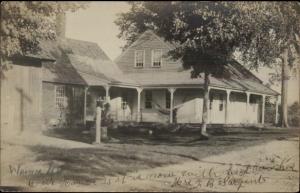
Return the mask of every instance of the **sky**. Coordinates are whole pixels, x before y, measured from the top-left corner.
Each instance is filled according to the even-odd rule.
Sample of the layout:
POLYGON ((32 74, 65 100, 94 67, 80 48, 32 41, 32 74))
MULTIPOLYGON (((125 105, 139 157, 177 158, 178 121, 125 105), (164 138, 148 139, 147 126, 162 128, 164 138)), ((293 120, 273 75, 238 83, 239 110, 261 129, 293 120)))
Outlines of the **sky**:
POLYGON ((117 37, 119 31, 118 27, 114 22, 117 18, 117 13, 127 12, 131 6, 126 2, 115 2, 110 1, 110 2, 90 2, 88 8, 79 10, 75 12, 66 14, 66 37, 76 39, 94 42, 98 44, 113 61, 122 52, 120 47, 124 45, 125 41, 117 37))
MULTIPOLYGON (((115 1, 105 1, 103 2, 91 2, 88 7, 89 8, 79 10, 73 13, 67 13, 66 24, 66 36, 70 38, 88 41, 95 42, 100 46, 109 57, 113 60, 121 54, 121 47, 125 44, 124 40, 118 38, 117 36, 120 32, 118 26, 114 22, 117 18, 119 13, 126 12, 129 10, 130 6, 127 2, 115 1)), ((266 83, 268 82, 268 75, 270 71, 269 69, 260 69, 259 72, 252 71, 257 77, 261 79, 266 83)), ((272 88, 280 92, 280 88, 278 86, 274 87, 272 88)))

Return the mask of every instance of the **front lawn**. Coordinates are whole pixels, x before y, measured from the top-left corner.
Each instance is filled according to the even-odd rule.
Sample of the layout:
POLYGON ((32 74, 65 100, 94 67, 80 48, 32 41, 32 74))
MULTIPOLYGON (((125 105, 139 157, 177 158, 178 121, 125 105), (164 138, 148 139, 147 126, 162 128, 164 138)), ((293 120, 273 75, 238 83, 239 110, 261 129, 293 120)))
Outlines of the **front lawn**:
MULTIPOLYGON (((298 136, 298 130, 275 131, 269 130, 267 131, 253 131, 246 133, 227 133, 223 135, 212 136, 209 140, 201 141, 197 135, 180 136, 172 135, 163 135, 158 138, 138 136, 130 136, 123 134, 114 136, 114 140, 104 143, 99 146, 68 148, 64 148, 57 145, 47 145, 46 139, 43 144, 34 144, 23 146, 11 144, 6 149, 5 146, 1 154, 10 153, 16 149, 22 148, 22 152, 28 155, 18 160, 25 166, 34 163, 36 167, 45 169, 50 165, 59 170, 64 177, 64 180, 72 180, 76 179, 80 181, 82 185, 93 185, 105 176, 109 176, 124 175, 131 172, 184 163, 190 161, 197 161, 210 156, 225 154, 227 152, 243 150, 253 146, 261 145, 271 141, 286 140, 289 138, 298 136)), ((32 179, 42 179, 45 174, 26 176, 32 179)))

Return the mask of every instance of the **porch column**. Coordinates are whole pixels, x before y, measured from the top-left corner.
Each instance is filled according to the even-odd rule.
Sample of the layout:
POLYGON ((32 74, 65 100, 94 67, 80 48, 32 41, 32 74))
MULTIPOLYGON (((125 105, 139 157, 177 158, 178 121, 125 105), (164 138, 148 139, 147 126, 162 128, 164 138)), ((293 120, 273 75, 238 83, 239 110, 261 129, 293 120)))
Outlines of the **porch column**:
POLYGON ((141 88, 136 88, 138 96, 137 94, 137 122, 140 122, 141 120, 141 108, 140 105, 141 107, 140 103, 141 97, 141 93, 143 89, 141 88))
POLYGON ((265 116, 264 118, 265 110, 265 95, 262 95, 262 124, 264 124, 264 120, 265 116))
POLYGON ((278 108, 279 98, 280 97, 276 96, 275 107, 275 124, 278 124, 278 108))
POLYGON ((173 123, 173 112, 174 98, 174 92, 177 90, 174 88, 168 88, 168 90, 170 93, 170 123, 173 123))
POLYGON ((229 112, 230 98, 231 90, 226 90, 226 102, 225 117, 225 123, 227 124, 229 121, 229 112))
POLYGON ((85 87, 84 90, 84 113, 83 117, 84 121, 83 119, 84 123, 84 127, 86 127, 86 109, 87 95, 87 91, 89 87, 85 87))
POLYGON ((247 101, 246 102, 246 122, 249 122, 249 118, 248 114, 250 105, 250 92, 246 92, 247 101))
POLYGON ((110 93, 109 95, 110 86, 108 85, 105 86, 106 96, 105 95, 106 99, 105 97, 107 103, 111 102, 110 101, 110 93))

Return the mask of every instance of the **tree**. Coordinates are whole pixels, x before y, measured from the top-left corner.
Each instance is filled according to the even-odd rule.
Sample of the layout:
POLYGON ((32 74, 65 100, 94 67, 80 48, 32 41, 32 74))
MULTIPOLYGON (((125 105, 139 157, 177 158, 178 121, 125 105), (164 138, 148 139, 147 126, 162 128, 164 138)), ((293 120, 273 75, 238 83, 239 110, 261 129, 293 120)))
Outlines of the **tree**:
POLYGON ((9 58, 13 56, 20 55, 33 54, 39 51, 39 41, 46 39, 55 39, 55 18, 56 14, 68 11, 72 11, 73 12, 81 8, 86 7, 87 3, 77 2, 49 2, 27 1, 5 1, 1 3, 1 61, 0 72, 6 69, 9 65, 9 58))
POLYGON ((256 57, 256 63, 252 64, 252 67, 257 68, 259 67, 258 62, 262 62, 262 65, 274 67, 277 63, 269 59, 271 58, 280 59, 281 71, 280 80, 281 78, 281 113, 282 117, 281 124, 282 127, 288 127, 288 112, 287 99, 288 91, 287 89, 290 76, 290 70, 294 64, 295 55, 300 55, 300 42, 299 38, 300 34, 300 2, 252 2, 250 3, 242 3, 238 4, 239 9, 242 11, 243 15, 247 15, 246 20, 256 26, 256 39, 251 47, 245 49, 244 52, 249 54, 248 56, 252 56, 256 57), (272 33, 271 39, 267 40, 273 44, 266 46, 262 45, 268 41, 265 39, 259 39, 266 37, 266 34, 272 33))
MULTIPOLYGON (((208 106, 208 88, 210 76, 229 76, 226 73, 226 65, 237 51, 240 53, 242 61, 247 62, 250 67, 254 68, 258 68, 262 65, 271 67, 279 56, 283 56, 283 63, 287 64, 288 50, 286 44, 294 41, 293 34, 296 33, 300 25, 296 26, 299 21, 299 17, 297 18, 299 3, 291 3, 285 7, 285 3, 277 4, 277 1, 270 4, 267 2, 173 2, 139 2, 137 3, 131 3, 131 10, 127 13, 121 14, 116 22, 121 31, 119 35, 127 40, 127 46, 131 44, 136 38, 138 34, 148 29, 152 29, 166 40, 177 45, 177 48, 171 51, 170 54, 175 59, 181 58, 185 68, 193 68, 192 77, 204 76, 204 92, 203 115, 201 134, 206 135, 207 112, 208 106), (290 27, 294 33, 289 32, 290 27), (285 15, 286 11, 290 13, 285 15)), ((283 90, 283 101, 286 100, 286 90, 283 90)), ((299 50, 299 45, 295 48, 299 50)), ((286 85, 286 80, 282 82, 286 85)))
POLYGON ((130 12, 122 14, 116 22, 119 25, 121 32, 119 36, 125 38, 130 45, 137 37, 136 34, 144 31, 147 29, 152 29, 166 40, 176 45, 176 49, 170 51, 170 55, 175 59, 181 59, 184 67, 187 69, 192 68, 192 78, 196 78, 200 76, 204 76, 204 96, 201 134, 207 136, 206 130, 207 120, 208 103, 209 99, 208 90, 210 80, 210 76, 219 77, 228 76, 225 69, 236 48, 242 46, 248 46, 251 41, 249 37, 248 24, 240 19, 240 11, 235 7, 234 3, 218 2, 140 2, 131 4, 132 6, 130 12))

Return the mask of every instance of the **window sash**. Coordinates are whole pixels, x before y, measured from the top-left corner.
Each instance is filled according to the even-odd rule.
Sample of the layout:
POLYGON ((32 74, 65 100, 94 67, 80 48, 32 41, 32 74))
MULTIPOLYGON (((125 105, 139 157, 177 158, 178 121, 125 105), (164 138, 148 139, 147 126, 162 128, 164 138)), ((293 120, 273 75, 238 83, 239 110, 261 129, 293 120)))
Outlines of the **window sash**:
POLYGON ((221 93, 219 96, 219 101, 220 99, 219 103, 220 101, 219 106, 219 111, 223 111, 224 109, 225 102, 224 97, 221 93))
POLYGON ((145 108, 150 109, 152 108, 152 92, 150 91, 146 91, 145 94, 145 108))
POLYGON ((169 109, 170 109, 171 99, 171 95, 170 97, 171 93, 167 91, 166 92, 166 108, 169 109))
POLYGON ((152 67, 161 67, 162 59, 162 50, 160 49, 155 49, 157 50, 152 50, 152 67))
POLYGON ((66 87, 63 85, 56 85, 55 90, 55 104, 57 109, 62 109, 66 107, 66 87))
POLYGON ((127 93, 122 93, 122 95, 121 100, 122 98, 121 104, 123 105, 121 105, 123 110, 125 110, 127 108, 128 102, 128 97, 127 93))
POLYGON ((142 50, 136 50, 135 53, 135 67, 143 67, 145 62, 145 54, 144 52, 146 51, 142 50))

